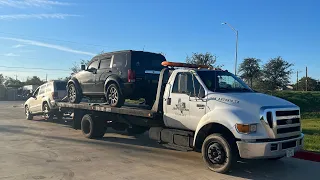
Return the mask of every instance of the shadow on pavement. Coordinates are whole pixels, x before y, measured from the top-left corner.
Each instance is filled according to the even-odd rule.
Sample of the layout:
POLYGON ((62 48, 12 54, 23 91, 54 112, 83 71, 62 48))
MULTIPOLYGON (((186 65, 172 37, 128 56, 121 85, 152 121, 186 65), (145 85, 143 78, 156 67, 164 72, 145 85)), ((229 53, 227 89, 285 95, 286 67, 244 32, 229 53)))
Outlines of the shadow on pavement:
MULTIPOLYGON (((171 161, 177 158, 189 161, 192 165, 197 166, 201 164, 201 155, 198 153, 189 152, 185 153, 167 149, 158 144, 154 141, 150 140, 146 134, 136 137, 127 136, 123 137, 109 136, 108 134, 104 137, 100 139, 88 139, 76 137, 68 137, 60 135, 48 135, 30 132, 27 131, 28 128, 31 129, 30 127, 8 125, 0 127, 0 132, 4 132, 25 135, 50 139, 73 143, 77 143, 85 145, 93 145, 111 148, 117 148, 122 149, 123 152, 133 151, 137 151, 137 156, 141 156, 140 152, 144 152, 143 156, 146 156, 157 159, 161 158, 162 160, 171 161)), ((316 169, 320 169, 320 163, 317 163, 292 159, 287 160, 270 161, 268 160, 244 160, 237 163, 228 174, 229 176, 240 177, 248 179, 288 179, 292 180, 297 179, 310 179, 319 177, 320 173, 316 169), (313 163, 312 166, 308 163, 313 163)), ((34 120, 38 122, 49 122, 45 120, 34 120)), ((60 120, 55 123, 61 123, 65 122, 64 120, 60 120)), ((199 168, 205 168, 204 165, 199 168)))

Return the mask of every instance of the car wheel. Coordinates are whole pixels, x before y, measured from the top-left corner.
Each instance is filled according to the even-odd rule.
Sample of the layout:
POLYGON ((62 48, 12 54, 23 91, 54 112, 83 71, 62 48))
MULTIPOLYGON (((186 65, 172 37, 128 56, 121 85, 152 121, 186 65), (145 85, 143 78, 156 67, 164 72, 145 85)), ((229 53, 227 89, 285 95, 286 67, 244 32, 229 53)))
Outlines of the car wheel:
POLYGON ((76 86, 72 83, 68 85, 68 99, 70 103, 80 103, 82 98, 80 94, 76 88, 76 86))
POLYGON ((25 111, 26 119, 28 120, 32 120, 33 118, 33 116, 30 111, 28 106, 25 106, 25 111))
POLYGON ((113 83, 109 85, 106 92, 106 99, 109 105, 113 107, 121 107, 124 103, 125 100, 123 96, 120 92, 118 86, 115 84, 113 83))
POLYGON ((204 161, 207 165, 209 169, 215 172, 221 173, 225 173, 230 169, 232 164, 236 158, 235 156, 234 149, 231 148, 232 145, 220 134, 210 134, 204 141, 202 147, 202 156, 204 161))
POLYGON ((50 108, 48 104, 46 103, 44 103, 43 106, 43 115, 46 120, 52 120, 53 119, 53 115, 51 111, 50 112, 50 108))

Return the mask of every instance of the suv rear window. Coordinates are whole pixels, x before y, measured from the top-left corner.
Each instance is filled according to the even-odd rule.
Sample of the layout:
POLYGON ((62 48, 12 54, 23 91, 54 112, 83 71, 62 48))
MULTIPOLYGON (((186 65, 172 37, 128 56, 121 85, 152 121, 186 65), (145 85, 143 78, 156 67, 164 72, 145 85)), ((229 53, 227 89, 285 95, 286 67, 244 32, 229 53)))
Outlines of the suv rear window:
POLYGON ((55 85, 56 90, 66 90, 67 82, 56 82, 55 85))
POLYGON ((147 70, 155 70, 160 71, 164 67, 160 64, 164 61, 166 61, 165 57, 163 55, 159 54, 152 53, 146 52, 137 52, 133 51, 132 53, 131 62, 131 68, 139 72, 140 71, 144 73, 146 69, 147 70))

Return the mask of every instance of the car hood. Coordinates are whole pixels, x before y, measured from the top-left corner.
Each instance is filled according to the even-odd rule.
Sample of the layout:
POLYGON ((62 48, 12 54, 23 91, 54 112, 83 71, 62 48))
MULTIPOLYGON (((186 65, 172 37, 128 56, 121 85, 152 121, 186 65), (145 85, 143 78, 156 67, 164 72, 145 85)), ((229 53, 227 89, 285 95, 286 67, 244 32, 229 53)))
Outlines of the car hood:
POLYGON ((298 108, 296 105, 286 100, 273 96, 267 95, 267 94, 246 92, 244 93, 209 93, 208 98, 208 103, 211 104, 216 107, 219 106, 221 107, 228 106, 228 107, 233 106, 251 111, 260 111, 261 106, 262 107, 275 107, 273 108, 282 107, 294 107, 298 108), (216 102, 214 103, 209 103, 211 101, 216 102))

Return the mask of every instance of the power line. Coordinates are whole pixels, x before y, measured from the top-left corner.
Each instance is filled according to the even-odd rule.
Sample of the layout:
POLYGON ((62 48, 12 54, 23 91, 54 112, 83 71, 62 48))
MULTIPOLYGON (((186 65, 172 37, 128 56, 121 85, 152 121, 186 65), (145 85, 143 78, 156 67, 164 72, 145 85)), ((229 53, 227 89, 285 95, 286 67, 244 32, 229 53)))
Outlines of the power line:
POLYGON ((5 68, 20 69, 24 69, 39 70, 54 71, 66 71, 70 72, 72 70, 60 69, 54 69, 40 68, 35 68, 21 67, 16 67, 4 66, 0 66, 1 67, 5 68))

